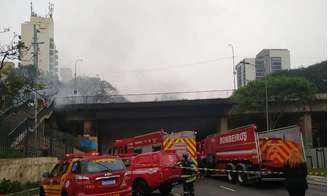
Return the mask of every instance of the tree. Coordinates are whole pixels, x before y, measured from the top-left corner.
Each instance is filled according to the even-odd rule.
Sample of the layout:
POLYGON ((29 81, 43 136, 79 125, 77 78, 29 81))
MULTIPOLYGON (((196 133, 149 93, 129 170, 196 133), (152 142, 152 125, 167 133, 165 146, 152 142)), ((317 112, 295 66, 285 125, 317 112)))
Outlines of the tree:
POLYGON ((314 84, 317 88, 319 93, 326 93, 327 91, 327 61, 322 61, 322 62, 312 65, 309 66, 305 68, 296 69, 288 70, 283 70, 272 75, 275 76, 280 76, 297 77, 301 77, 309 81, 314 84))
POLYGON ((30 95, 32 91, 44 89, 45 87, 43 83, 37 82, 33 78, 32 79, 30 74, 35 72, 34 70, 34 66, 26 66, 22 67, 16 68, 6 72, 5 78, 4 76, 0 82, 0 93, 1 97, 0 110, 4 107, 12 106, 16 103, 20 103, 25 101, 31 97, 30 95))
POLYGON ((232 99, 235 103, 233 110, 238 113, 243 112, 249 112, 256 111, 265 112, 266 101, 265 98, 265 87, 267 82, 268 100, 269 108, 278 107, 283 109, 278 113, 270 113, 270 129, 275 128, 281 116, 284 111, 282 104, 288 101, 292 101, 294 105, 305 105, 310 103, 314 96, 317 91, 316 87, 310 82, 303 78, 299 77, 275 76, 270 75, 265 79, 252 81, 246 86, 240 88, 233 93, 232 99))
POLYGON ((67 83, 63 83, 62 86, 59 91, 58 95, 59 97, 74 96, 73 92, 74 92, 75 87, 77 90, 77 95, 80 96, 95 96, 104 101, 112 102, 122 102, 126 101, 126 99, 118 94, 118 93, 117 89, 108 82, 98 77, 94 77, 82 76, 81 77, 77 77, 76 82, 72 80, 67 83))
MULTIPOLYGON (((19 59, 19 54, 22 49, 26 49, 27 48, 24 43, 20 40, 18 35, 15 32, 9 44, 4 44, 0 43, 0 71, 2 70, 5 64, 5 60, 8 59, 12 60, 19 59)), ((7 30, 1 33, 10 31, 8 30, 7 30)))

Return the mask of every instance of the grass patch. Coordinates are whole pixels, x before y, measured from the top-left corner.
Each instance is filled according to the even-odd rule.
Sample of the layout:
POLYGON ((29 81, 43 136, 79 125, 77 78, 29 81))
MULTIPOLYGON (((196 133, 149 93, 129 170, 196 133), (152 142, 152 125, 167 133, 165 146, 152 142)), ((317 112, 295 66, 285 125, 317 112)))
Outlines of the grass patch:
POLYGON ((23 183, 16 181, 11 181, 6 179, 2 179, 0 182, 0 195, 3 194, 13 193, 18 192, 29 189, 39 187, 40 185, 40 183, 38 182, 31 182, 23 183))
POLYGON ((325 168, 314 168, 310 169, 308 173, 309 175, 320 176, 327 176, 327 169, 325 168))

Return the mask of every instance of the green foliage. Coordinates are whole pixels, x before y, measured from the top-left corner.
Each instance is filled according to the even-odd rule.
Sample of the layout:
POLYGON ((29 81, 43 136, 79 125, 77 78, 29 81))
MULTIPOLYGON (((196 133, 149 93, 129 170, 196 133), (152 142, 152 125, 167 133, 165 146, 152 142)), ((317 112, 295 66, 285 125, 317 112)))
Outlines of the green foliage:
POLYGON ((0 152, 0 158, 21 158, 25 157, 24 153, 18 150, 12 148, 9 148, 5 149, 1 151, 0 152))
POLYGON ((11 181, 7 179, 2 179, 0 182, 0 194, 14 193, 17 192, 29 189, 38 187, 40 186, 38 182, 33 182, 21 183, 17 181, 11 181))
POLYGON ((308 173, 310 174, 308 175, 321 176, 327 176, 327 169, 325 168, 311 168, 308 173))
POLYGON ((265 88, 267 84, 268 98, 269 103, 271 106, 276 103, 280 104, 285 101, 292 101, 296 104, 302 104, 309 103, 313 98, 316 91, 316 87, 308 81, 303 78, 298 77, 276 76, 270 76, 265 79, 261 80, 256 80, 251 82, 246 86, 242 87, 233 93, 232 99, 236 104, 233 109, 238 112, 253 111, 264 111, 265 107, 265 88))
POLYGON ((305 79, 314 84, 317 88, 319 93, 326 93, 327 91, 327 61, 323 61, 323 62, 312 65, 305 68, 296 69, 290 70, 284 70, 277 73, 273 74, 273 76, 280 76, 297 77, 301 77, 305 79))

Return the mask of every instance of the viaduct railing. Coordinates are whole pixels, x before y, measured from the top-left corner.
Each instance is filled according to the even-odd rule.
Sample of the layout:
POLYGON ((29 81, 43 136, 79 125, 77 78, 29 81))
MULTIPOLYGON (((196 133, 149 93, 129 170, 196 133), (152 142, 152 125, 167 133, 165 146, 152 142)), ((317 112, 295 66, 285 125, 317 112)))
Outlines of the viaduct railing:
POLYGON ((88 104, 111 103, 115 103, 138 102, 153 102, 168 101, 187 100, 191 100, 214 99, 224 99, 229 98, 232 94, 234 90, 210 90, 206 91, 175 92, 159 93, 155 93, 133 94, 119 94, 107 96, 74 96, 60 97, 56 97, 55 100, 56 105, 84 104, 88 104))

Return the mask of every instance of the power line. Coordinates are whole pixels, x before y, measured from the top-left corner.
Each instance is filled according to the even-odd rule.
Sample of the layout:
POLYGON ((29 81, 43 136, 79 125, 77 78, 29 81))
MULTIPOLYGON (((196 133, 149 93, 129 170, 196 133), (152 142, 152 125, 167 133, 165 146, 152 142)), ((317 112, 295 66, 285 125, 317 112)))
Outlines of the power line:
POLYGON ((112 72, 109 74, 121 74, 135 72, 148 71, 157 70, 161 70, 174 69, 183 67, 200 65, 217 62, 220 61, 227 59, 229 59, 232 57, 221 57, 219 58, 207 60, 199 61, 192 63, 187 63, 174 65, 168 66, 150 67, 146 68, 138 69, 129 70, 117 72, 112 72))

